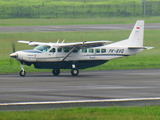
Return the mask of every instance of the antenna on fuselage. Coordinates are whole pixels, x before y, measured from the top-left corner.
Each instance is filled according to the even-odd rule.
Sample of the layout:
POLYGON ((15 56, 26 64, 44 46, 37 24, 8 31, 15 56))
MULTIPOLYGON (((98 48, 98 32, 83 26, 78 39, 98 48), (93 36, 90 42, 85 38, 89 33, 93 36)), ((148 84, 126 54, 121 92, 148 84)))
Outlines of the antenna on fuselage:
POLYGON ((61 42, 64 43, 65 39, 61 42))
POLYGON ((56 43, 58 44, 59 42, 59 38, 56 43))

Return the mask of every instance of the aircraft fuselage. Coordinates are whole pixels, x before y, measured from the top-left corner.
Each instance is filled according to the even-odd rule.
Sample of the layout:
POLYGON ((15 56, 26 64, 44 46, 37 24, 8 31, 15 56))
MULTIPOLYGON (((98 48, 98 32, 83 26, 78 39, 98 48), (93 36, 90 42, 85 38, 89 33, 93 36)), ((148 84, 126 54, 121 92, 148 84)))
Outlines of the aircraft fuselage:
POLYGON ((142 49, 139 49, 131 50, 126 47, 107 47, 107 45, 99 47, 95 47, 80 49, 76 49, 72 51, 69 56, 64 59, 63 58, 69 53, 70 49, 71 48, 61 48, 53 46, 51 46, 49 47, 51 48, 44 52, 45 51, 33 50, 27 50, 19 51, 15 52, 19 55, 15 58, 18 60, 23 64, 28 65, 34 64, 35 68, 46 69, 52 69, 56 68, 63 69, 70 69, 72 68, 72 64, 75 64, 78 69, 82 69, 97 66, 103 64, 109 60, 123 57, 131 55, 136 54, 142 51, 142 49))

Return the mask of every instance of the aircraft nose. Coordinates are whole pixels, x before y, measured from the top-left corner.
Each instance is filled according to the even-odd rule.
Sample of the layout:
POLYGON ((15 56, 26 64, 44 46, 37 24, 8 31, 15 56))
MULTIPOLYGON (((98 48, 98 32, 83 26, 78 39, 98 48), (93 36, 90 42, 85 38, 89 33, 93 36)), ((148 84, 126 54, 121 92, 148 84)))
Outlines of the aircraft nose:
POLYGON ((16 58, 18 55, 17 53, 14 53, 10 54, 10 57, 16 58))

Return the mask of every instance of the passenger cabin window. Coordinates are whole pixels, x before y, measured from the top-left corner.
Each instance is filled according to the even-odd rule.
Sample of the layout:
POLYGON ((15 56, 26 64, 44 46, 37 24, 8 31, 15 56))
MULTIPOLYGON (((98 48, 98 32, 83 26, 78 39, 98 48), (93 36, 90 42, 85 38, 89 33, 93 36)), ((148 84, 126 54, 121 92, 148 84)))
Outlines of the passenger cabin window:
POLYGON ((64 52, 69 52, 69 48, 64 48, 64 50, 63 48, 64 52))
POLYGON ((94 49, 89 49, 89 53, 94 53, 94 49))
POLYGON ((52 52, 56 52, 55 48, 53 48, 49 51, 52 52))
POLYGON ((100 49, 95 49, 95 53, 100 53, 100 49))
POLYGON ((106 49, 101 49, 101 53, 106 53, 106 49))
POLYGON ((57 48, 57 50, 58 52, 62 52, 62 48, 57 48))
POLYGON ((32 50, 38 50, 43 52, 47 52, 51 47, 52 46, 45 45, 41 45, 36 47, 32 50))
POLYGON ((78 48, 75 48, 73 51, 73 53, 77 53, 78 52, 78 48))
POLYGON ((82 49, 82 53, 87 53, 87 49, 82 49))

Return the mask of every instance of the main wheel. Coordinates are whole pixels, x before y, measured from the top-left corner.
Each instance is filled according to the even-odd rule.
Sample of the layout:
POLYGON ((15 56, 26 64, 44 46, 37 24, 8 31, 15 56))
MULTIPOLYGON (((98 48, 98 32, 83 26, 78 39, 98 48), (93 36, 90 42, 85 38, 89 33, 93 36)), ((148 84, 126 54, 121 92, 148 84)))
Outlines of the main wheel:
POLYGON ((19 72, 19 74, 22 78, 23 77, 26 75, 26 72, 22 70, 19 72))
POLYGON ((55 76, 58 76, 60 73, 60 69, 53 69, 52 72, 55 76))
POLYGON ((79 74, 79 70, 77 68, 73 68, 71 71, 72 76, 77 76, 79 74))

